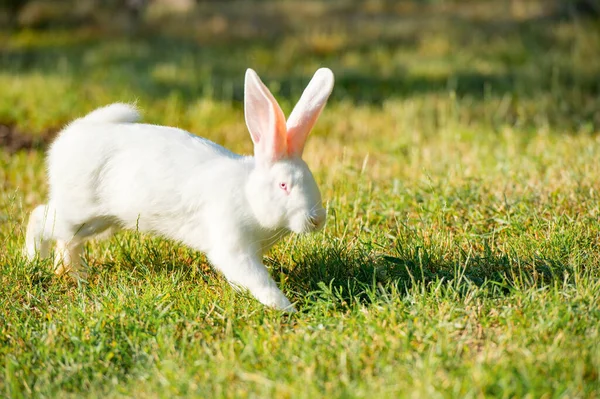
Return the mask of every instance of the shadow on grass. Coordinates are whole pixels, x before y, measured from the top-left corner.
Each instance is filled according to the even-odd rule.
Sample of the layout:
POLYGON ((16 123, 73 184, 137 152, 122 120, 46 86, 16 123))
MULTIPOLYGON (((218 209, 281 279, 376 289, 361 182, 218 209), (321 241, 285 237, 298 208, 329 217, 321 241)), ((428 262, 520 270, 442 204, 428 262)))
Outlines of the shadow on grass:
POLYGON ((420 247, 390 255, 362 252, 357 249, 347 249, 339 247, 330 247, 325 250, 312 252, 297 260, 294 268, 290 271, 283 270, 288 273, 288 283, 298 294, 299 298, 316 299, 324 296, 338 304, 358 302, 368 305, 373 301, 372 292, 379 292, 383 294, 393 288, 398 292, 407 293, 414 285, 449 284, 465 290, 474 285, 479 287, 495 285, 494 294, 507 294, 516 289, 537 286, 546 286, 557 280, 562 281, 569 269, 566 265, 557 260, 540 258, 521 258, 515 255, 484 253, 461 257, 461 259, 442 260, 438 254, 430 254, 426 248, 420 247))
MULTIPOLYGON (((271 275, 277 280, 285 280, 287 288, 294 292, 293 298, 301 303, 327 302, 335 308, 342 309, 356 303, 368 306, 394 292, 405 295, 415 286, 428 287, 432 285, 451 285, 461 293, 466 293, 474 286, 481 288, 493 286, 487 293, 494 296, 506 295, 516 290, 532 287, 543 287, 565 279, 570 270, 568 266, 557 260, 538 257, 523 258, 513 254, 494 254, 490 251, 446 260, 420 246, 391 255, 346 248, 339 243, 333 243, 324 249, 302 254, 291 260, 295 267, 289 268, 266 256, 265 262, 271 269, 271 275)), ((137 280, 152 279, 157 275, 168 275, 170 280, 209 286, 218 281, 219 275, 207 262, 201 253, 159 238, 147 238, 140 241, 139 237, 117 236, 110 241, 119 248, 111 252, 111 258, 102 260, 96 255, 86 256, 90 268, 89 283, 95 285, 113 285, 116 278, 137 280)), ((57 278, 52 271, 52 260, 25 262, 22 281, 43 291, 53 290, 66 291, 78 284, 66 279, 64 284, 57 284, 57 278)))

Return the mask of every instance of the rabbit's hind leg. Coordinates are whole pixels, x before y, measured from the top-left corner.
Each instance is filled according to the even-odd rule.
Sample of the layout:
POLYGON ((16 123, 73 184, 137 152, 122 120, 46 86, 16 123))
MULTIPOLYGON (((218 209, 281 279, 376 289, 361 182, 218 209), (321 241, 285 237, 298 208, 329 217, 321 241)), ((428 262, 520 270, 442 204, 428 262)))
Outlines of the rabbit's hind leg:
POLYGON ((66 222, 64 217, 59 213, 51 201, 48 205, 41 205, 34 209, 30 216, 27 228, 25 252, 29 259, 33 259, 37 256, 44 258, 50 255, 50 241, 56 240, 56 248, 54 252, 54 270, 56 274, 62 274, 73 269, 73 263, 78 262, 81 250, 81 241, 76 235, 76 231, 70 223, 66 222))
POLYGON ((55 225, 54 236, 56 243, 54 254, 54 270, 55 274, 60 275, 67 274, 71 277, 75 278, 79 277, 84 278, 86 274, 84 265, 82 264, 81 255, 84 239, 76 233, 81 229, 76 226, 64 220, 57 214, 55 220, 55 225))
POLYGON ((30 260, 34 259, 38 254, 40 258, 46 258, 49 254, 49 243, 52 233, 48 227, 52 225, 54 216, 53 214, 49 215, 48 209, 48 205, 40 205, 33 210, 30 215, 27 227, 25 243, 25 254, 30 260), (53 220, 48 220, 49 216, 53 220))
POLYGON ((87 269, 83 263, 81 256, 83 243, 78 240, 71 240, 69 241, 58 239, 56 245, 54 263, 54 270, 57 275, 69 274, 69 276, 75 279, 87 279, 87 269))
POLYGON ((65 220, 57 212, 55 220, 55 227, 54 236, 56 240, 56 244, 54 262, 54 270, 57 275, 67 274, 72 278, 76 280, 83 280, 87 279, 87 267, 81 258, 83 246, 86 240, 109 227, 109 223, 99 223, 98 219, 91 218, 87 222, 72 223, 65 220))
POLYGON ((110 237, 119 227, 114 217, 98 216, 96 217, 90 217, 86 222, 77 224, 78 225, 66 224, 61 225, 61 236, 57 236, 57 240, 55 262, 55 273, 61 275, 67 273, 74 279, 87 279, 87 266, 81 257, 82 253, 83 245, 87 239, 92 238, 104 239, 110 237))

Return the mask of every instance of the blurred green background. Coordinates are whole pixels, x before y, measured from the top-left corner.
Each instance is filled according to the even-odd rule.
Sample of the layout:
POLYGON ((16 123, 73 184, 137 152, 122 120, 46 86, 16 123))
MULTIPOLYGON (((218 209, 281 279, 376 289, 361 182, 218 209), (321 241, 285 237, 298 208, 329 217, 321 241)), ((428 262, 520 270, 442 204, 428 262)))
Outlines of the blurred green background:
MULTIPOLYGON (((110 101, 138 101, 156 111, 147 116, 154 121, 177 123, 186 128, 200 128, 193 115, 186 115, 181 108, 200 113, 209 111, 195 102, 205 99, 240 106, 244 69, 254 67, 284 103, 294 102, 313 71, 323 65, 334 70, 337 80, 332 100, 380 106, 389 100, 413 97, 433 98, 451 93, 469 103, 468 117, 489 113, 483 100, 499 102, 488 122, 495 124, 522 125, 538 128, 545 123, 572 131, 597 131, 600 121, 597 98, 600 87, 600 43, 597 24, 598 2, 590 0, 508 1, 480 0, 452 1, 327 0, 241 1, 144 0, 103 1, 2 1, 0 44, 0 123, 17 125, 32 133, 59 127, 75 115, 110 101)), ((219 115, 201 120, 203 128, 220 127, 219 115)))

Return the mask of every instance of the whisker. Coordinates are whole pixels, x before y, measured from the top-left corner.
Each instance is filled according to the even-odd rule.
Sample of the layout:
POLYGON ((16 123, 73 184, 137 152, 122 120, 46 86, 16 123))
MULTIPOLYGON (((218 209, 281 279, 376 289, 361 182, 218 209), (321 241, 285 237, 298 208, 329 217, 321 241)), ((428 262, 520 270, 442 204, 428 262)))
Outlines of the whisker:
MULTIPOLYGON (((283 234, 283 230, 276 230, 273 234, 265 238, 259 239, 250 243, 251 246, 257 244, 262 244, 266 242, 269 246, 272 245, 279 240, 283 234)), ((259 255, 258 254, 262 249, 263 248, 258 248, 255 254, 259 255)))

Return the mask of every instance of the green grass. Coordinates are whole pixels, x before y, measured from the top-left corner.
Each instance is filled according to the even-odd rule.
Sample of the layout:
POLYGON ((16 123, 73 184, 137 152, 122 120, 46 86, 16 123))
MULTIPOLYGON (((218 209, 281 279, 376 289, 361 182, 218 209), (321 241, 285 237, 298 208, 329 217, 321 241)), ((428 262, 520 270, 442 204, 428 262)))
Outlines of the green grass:
POLYGON ((50 261, 27 262, 21 254, 27 215, 47 194, 42 150, 0 151, 0 396, 17 397, 457 397, 597 397, 600 390, 600 28, 597 21, 564 20, 516 11, 504 15, 495 7, 458 6, 449 2, 420 6, 395 6, 389 2, 365 2, 358 17, 349 12, 351 2, 308 2, 299 9, 294 1, 224 8, 215 3, 188 18, 198 23, 161 25, 161 36, 156 33, 157 20, 150 19, 141 34, 129 38, 97 26, 67 30, 3 32, 0 41, 0 121, 35 135, 58 128, 95 107, 113 101, 137 101, 149 122, 181 126, 242 153, 252 151, 240 104, 245 67, 255 68, 289 111, 312 72, 321 64, 333 68, 337 79, 334 94, 309 141, 305 157, 319 183, 330 214, 324 231, 311 236, 290 236, 277 245, 265 260, 277 282, 300 310, 291 316, 266 309, 252 298, 235 292, 207 263, 203 255, 159 238, 128 232, 86 245, 85 258, 91 269, 89 284, 79 285, 53 275, 50 261), (297 21, 280 17, 293 8, 297 21), (360 25, 362 36, 351 33, 360 25))

